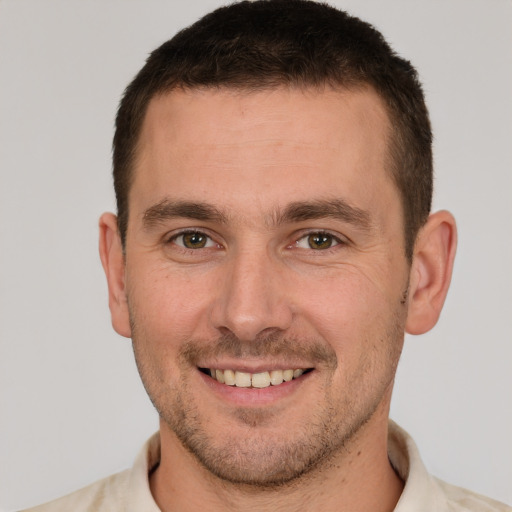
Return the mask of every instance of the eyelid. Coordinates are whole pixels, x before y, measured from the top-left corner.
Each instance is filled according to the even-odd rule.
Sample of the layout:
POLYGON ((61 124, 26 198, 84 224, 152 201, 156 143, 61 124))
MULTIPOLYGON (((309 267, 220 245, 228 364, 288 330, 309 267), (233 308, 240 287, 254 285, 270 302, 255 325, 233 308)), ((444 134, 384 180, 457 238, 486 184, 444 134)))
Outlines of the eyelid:
MULTIPOLYGON (((199 250, 197 249, 190 249, 181 244, 176 244, 176 239, 187 234, 193 234, 195 233, 203 235, 208 238, 210 244, 216 245, 218 247, 223 247, 223 244, 217 241, 216 237, 210 233, 208 229, 202 228, 188 227, 176 230, 166 234, 163 238, 163 243, 168 244, 172 243, 178 247, 187 250, 199 250)), ((326 235, 332 238, 336 243, 324 251, 328 250, 339 245, 346 245, 350 243, 350 240, 345 236, 338 233, 334 233, 326 229, 310 229, 301 231, 293 236, 293 240, 289 247, 296 247, 299 241, 313 234, 326 235)), ((209 248, 213 245, 209 245, 203 248, 209 248)))
MULTIPOLYGON (((294 237, 295 241, 291 245, 291 247, 297 247, 299 242, 300 241, 312 235, 318 234, 319 235, 326 235, 332 238, 335 243, 330 247, 326 249, 321 250, 317 250, 314 252, 324 252, 329 250, 340 245, 346 245, 350 242, 348 238, 343 236, 338 233, 334 233, 328 230, 324 229, 310 229, 305 231, 301 231, 298 235, 294 237)), ((313 250, 311 247, 307 249, 313 250)))
POLYGON ((165 235, 164 240, 164 244, 171 244, 171 243, 184 250, 196 251, 200 249, 205 249, 210 248, 214 246, 221 246, 207 230, 200 228, 193 228, 186 227, 172 232, 165 235), (188 234, 199 234, 206 237, 208 240, 206 247, 193 249, 189 248, 184 245, 176 243, 177 238, 188 234))

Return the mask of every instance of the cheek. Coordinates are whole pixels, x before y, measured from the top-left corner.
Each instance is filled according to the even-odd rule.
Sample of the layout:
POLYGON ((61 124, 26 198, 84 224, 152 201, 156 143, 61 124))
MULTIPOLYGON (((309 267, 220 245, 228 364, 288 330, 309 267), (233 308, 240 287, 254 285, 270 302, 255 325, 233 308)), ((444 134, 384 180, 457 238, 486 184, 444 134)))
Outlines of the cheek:
POLYGON ((141 272, 130 276, 128 298, 132 328, 133 345, 138 368, 149 395, 155 400, 163 403, 166 394, 173 394, 183 378, 179 355, 180 350, 188 340, 201 337, 201 321, 204 309, 203 304, 206 293, 197 280, 190 279, 187 275, 177 275, 161 269, 149 269, 146 273, 142 267, 137 267, 141 272))
POLYGON ((397 293, 390 299, 390 289, 387 294, 382 293, 381 281, 376 283, 359 272, 352 272, 337 280, 331 279, 329 288, 322 293, 315 292, 309 296, 307 319, 309 326, 336 352, 337 362, 337 369, 328 382, 330 400, 340 403, 340 400, 345 402, 344 411, 353 411, 371 399, 381 397, 392 381, 402 348, 405 317, 405 309, 400 303, 397 293), (351 390, 349 394, 345 393, 347 389, 351 390))
POLYGON ((199 334, 201 327, 200 319, 206 314, 211 293, 209 289, 209 280, 202 276, 197 276, 185 271, 173 272, 164 266, 146 270, 141 267, 137 267, 138 272, 130 275, 128 295, 132 319, 145 330, 145 336, 152 344, 158 342, 175 344, 181 340, 187 340, 199 334))
POLYGON ((321 337, 345 357, 356 357, 356 353, 384 338, 392 327, 397 324, 397 310, 400 292, 389 285, 385 287, 382 281, 356 268, 345 268, 324 280, 325 284, 322 288, 303 281, 297 302, 300 313, 321 337))

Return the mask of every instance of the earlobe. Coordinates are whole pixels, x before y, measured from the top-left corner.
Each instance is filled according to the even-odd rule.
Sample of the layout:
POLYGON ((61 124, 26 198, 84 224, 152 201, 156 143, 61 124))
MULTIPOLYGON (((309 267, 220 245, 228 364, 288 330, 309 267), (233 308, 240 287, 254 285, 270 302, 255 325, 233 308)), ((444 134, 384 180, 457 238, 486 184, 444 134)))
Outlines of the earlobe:
POLYGON ((420 231, 417 238, 411 270, 409 294, 409 305, 406 326, 406 331, 411 334, 422 334, 432 329, 437 322, 441 312, 450 284, 457 241, 456 223, 452 215, 446 211, 440 211, 431 215, 426 223, 420 231))
POLYGON ((131 330, 130 326, 128 305, 126 297, 125 280, 125 263, 122 245, 117 224, 117 217, 111 213, 104 213, 99 220, 99 251, 102 264, 107 280, 109 296, 109 307, 111 312, 112 324, 117 333, 128 338, 131 337, 131 330))

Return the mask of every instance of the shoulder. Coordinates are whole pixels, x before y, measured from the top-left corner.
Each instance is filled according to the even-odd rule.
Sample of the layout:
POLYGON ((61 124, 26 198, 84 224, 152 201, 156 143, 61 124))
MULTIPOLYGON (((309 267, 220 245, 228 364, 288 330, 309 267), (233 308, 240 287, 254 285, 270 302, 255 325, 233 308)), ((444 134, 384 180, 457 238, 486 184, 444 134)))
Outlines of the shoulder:
POLYGON ((445 512, 512 512, 512 507, 468 490, 447 483, 431 475, 422 461, 417 447, 410 435, 390 420, 388 442, 388 453, 391 464, 405 483, 402 495, 394 512, 422 512, 426 511, 445 512))
POLYGON ((137 512, 141 510, 148 512, 160 512, 151 494, 148 475, 160 462, 160 440, 158 431, 144 445, 131 468, 98 481, 84 488, 51 502, 28 509, 22 512, 114 512, 118 511, 129 512, 137 512))
POLYGON ((117 510, 124 510, 124 499, 128 486, 130 469, 98 481, 86 487, 53 501, 28 509, 22 512, 67 512, 71 511, 76 512, 114 512, 117 510))
POLYGON ((457 512, 512 512, 512 507, 487 497, 466 489, 449 484, 436 478, 434 479, 445 496, 450 511, 457 512))

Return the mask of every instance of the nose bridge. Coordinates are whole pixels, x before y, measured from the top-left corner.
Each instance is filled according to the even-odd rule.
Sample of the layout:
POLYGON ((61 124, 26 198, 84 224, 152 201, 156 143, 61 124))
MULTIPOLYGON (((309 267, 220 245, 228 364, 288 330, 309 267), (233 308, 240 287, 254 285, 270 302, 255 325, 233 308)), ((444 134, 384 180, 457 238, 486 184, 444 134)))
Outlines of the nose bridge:
POLYGON ((240 339, 251 341, 264 331, 270 331, 285 330, 290 324, 292 315, 286 296, 286 291, 282 283, 282 274, 283 270, 278 259, 270 254, 266 247, 255 244, 251 245, 234 252, 227 265, 224 282, 221 287, 217 302, 214 307, 214 324, 219 329, 228 329, 240 339))

